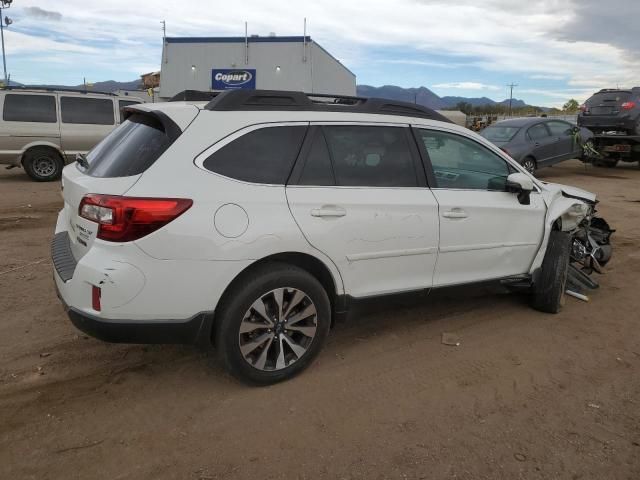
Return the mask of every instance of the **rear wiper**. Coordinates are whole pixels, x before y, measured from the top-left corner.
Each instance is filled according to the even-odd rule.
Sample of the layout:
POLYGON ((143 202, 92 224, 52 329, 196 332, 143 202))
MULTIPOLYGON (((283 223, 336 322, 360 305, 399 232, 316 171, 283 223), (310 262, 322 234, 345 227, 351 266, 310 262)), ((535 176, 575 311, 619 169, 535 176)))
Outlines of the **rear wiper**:
POLYGON ((89 164, 87 159, 85 155, 80 153, 76 154, 76 162, 84 168, 87 169, 89 168, 89 164))

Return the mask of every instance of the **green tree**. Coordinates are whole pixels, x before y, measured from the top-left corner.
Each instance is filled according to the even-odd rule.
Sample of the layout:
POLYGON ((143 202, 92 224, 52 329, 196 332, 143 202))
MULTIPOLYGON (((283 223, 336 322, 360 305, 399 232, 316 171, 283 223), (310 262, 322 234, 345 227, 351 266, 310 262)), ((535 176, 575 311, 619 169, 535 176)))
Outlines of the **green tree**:
POLYGON ((562 109, 563 111, 568 113, 572 113, 576 112, 579 108, 579 104, 576 100, 572 98, 564 104, 562 109))

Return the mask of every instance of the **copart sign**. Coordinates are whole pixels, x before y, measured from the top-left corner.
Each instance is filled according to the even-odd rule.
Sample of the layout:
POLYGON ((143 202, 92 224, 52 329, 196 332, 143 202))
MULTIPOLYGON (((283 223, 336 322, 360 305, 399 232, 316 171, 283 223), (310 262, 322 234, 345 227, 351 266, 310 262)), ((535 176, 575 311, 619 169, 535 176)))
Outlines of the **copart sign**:
POLYGON ((212 69, 212 90, 246 89, 256 89, 256 69, 212 69))

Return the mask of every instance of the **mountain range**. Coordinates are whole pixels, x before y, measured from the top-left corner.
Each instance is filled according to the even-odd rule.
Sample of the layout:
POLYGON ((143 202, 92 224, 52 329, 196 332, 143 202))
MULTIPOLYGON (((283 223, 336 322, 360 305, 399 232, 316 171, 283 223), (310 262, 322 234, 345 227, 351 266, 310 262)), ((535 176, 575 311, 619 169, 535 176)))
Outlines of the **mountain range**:
MULTIPOLYGON (((377 97, 419 104, 437 110, 455 107, 459 102, 465 102, 475 106, 481 106, 499 104, 508 105, 510 100, 496 101, 486 97, 473 97, 447 96, 441 97, 425 87, 407 88, 391 85, 377 87, 366 85, 357 85, 356 90, 357 96, 368 97, 377 97)), ((125 82, 120 82, 109 80, 107 81, 93 83, 90 89, 94 91, 111 92, 118 90, 135 90, 140 88, 140 80, 125 82)), ((60 87, 84 89, 84 84, 74 86, 48 85, 36 85, 41 87, 56 88, 60 87)), ((516 108, 527 106, 525 102, 519 99, 513 99, 512 106, 516 108)), ((22 86, 22 84, 12 81, 11 86, 22 86)))
MULTIPOLYGON (((482 97, 476 98, 472 97, 448 96, 440 97, 426 87, 410 88, 406 88, 390 85, 375 87, 367 85, 357 85, 357 95, 365 97, 377 97, 420 104, 426 107, 438 110, 455 107, 458 103, 463 102, 469 103, 473 106, 481 106, 499 104, 508 105, 509 99, 504 100, 499 102, 486 97, 482 97)), ((528 106, 524 101, 517 99, 512 99, 512 106, 515 108, 528 106)))

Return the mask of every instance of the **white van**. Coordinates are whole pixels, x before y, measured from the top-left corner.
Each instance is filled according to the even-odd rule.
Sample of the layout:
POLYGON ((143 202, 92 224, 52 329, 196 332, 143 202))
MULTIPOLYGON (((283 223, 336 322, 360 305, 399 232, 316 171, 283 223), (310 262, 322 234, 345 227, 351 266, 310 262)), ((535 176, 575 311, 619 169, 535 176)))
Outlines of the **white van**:
POLYGON ((8 164, 8 168, 23 166, 28 175, 35 181, 51 181, 59 178, 65 164, 75 159, 77 154, 85 154, 123 121, 122 110, 126 106, 142 103, 142 99, 129 96, 125 97, 107 93, 88 92, 77 90, 62 90, 27 88, 5 88, 0 91, 0 109, 2 113, 0 120, 0 164, 8 164))

